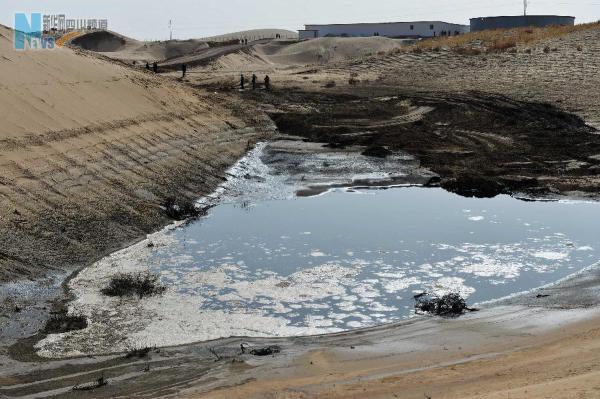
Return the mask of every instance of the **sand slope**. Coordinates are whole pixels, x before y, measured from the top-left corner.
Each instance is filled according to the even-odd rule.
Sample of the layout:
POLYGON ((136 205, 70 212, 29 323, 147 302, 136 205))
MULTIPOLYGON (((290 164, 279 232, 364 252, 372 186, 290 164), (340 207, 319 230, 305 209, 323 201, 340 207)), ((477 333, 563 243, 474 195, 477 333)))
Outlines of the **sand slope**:
POLYGON ((262 43, 256 43, 250 47, 226 54, 214 60, 211 66, 212 69, 218 69, 226 71, 252 71, 311 65, 322 65, 350 60, 355 60, 365 56, 372 55, 382 52, 388 52, 403 46, 404 42, 400 40, 378 37, 371 37, 367 38, 321 38, 302 42, 281 40, 262 43))
POLYGON ((368 38, 322 38, 300 42, 287 46, 279 46, 276 44, 270 44, 261 46, 257 46, 257 53, 266 56, 273 62, 280 64, 305 64, 333 62, 353 58, 358 58, 370 54, 375 54, 382 51, 389 51, 393 49, 401 47, 403 41, 380 37, 370 37, 368 38))
POLYGON ((98 52, 111 58, 118 59, 128 63, 138 62, 142 64, 162 61, 193 53, 210 47, 205 41, 191 39, 183 41, 178 40, 147 42, 139 41, 108 31, 99 31, 86 34, 73 39, 70 44, 76 47, 91 51, 98 52))
POLYGON ((34 276, 47 269, 69 269, 89 263, 95 258, 151 231, 164 224, 166 220, 159 206, 167 196, 196 197, 213 189, 221 181, 224 168, 234 162, 257 136, 257 131, 217 103, 226 101, 214 95, 199 94, 172 80, 110 62, 90 54, 79 54, 67 48, 45 51, 15 52, 12 47, 12 30, 0 26, 0 107, 2 111, 0 127, 0 281, 22 276, 34 276))

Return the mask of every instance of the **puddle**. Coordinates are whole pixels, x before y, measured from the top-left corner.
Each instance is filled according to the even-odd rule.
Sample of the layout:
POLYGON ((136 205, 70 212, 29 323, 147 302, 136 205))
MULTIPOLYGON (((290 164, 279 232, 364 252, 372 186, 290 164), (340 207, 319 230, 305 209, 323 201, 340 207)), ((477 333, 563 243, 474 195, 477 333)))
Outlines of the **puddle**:
POLYGON ((0 285, 0 341, 6 347, 25 337, 33 335, 43 327, 49 317, 48 310, 52 308, 53 301, 59 299, 62 294, 61 282, 68 276, 63 273, 52 273, 47 276, 35 281, 22 281, 4 284, 0 285))
POLYGON ((410 157, 397 159, 396 168, 373 164, 379 161, 357 157, 341 173, 337 164, 336 181, 322 178, 329 173, 320 160, 307 169, 283 167, 292 157, 273 166, 273 153, 264 147, 231 169, 235 177, 208 201, 220 202, 207 217, 190 224, 179 225, 150 236, 148 240, 106 258, 82 272, 69 283, 77 298, 70 306, 70 314, 85 314, 89 319, 88 329, 50 336, 38 344, 39 354, 51 357, 96 354, 152 345, 166 346, 234 336, 290 336, 329 333, 399 321, 413 316, 413 294, 425 291, 437 293, 458 292, 473 303, 491 300, 554 282, 595 263, 598 258, 600 204, 577 202, 524 202, 505 196, 489 199, 466 199, 437 188, 407 187, 387 189, 339 188, 314 197, 293 197, 294 192, 315 184, 334 186, 353 185, 367 173, 381 173, 377 178, 407 186, 432 176, 420 170, 410 157), (168 288, 164 295, 141 300, 106 298, 98 292, 115 272, 149 270, 157 274, 168 288))

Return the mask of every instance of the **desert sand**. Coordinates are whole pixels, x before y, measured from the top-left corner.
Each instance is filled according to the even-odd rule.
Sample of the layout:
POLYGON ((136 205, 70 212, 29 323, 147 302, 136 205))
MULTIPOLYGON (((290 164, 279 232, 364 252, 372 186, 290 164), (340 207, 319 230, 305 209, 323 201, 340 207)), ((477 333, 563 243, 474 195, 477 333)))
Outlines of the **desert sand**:
POLYGON ((221 180, 224 169, 243 154, 249 144, 269 131, 270 122, 262 122, 253 117, 258 124, 248 125, 242 112, 236 112, 236 108, 218 95, 193 90, 175 81, 142 71, 136 71, 94 55, 61 48, 54 51, 14 51, 12 47, 12 30, 0 26, 0 76, 2 120, 0 127, 0 160, 2 164, 0 180, 0 280, 5 281, 15 277, 34 277, 47 270, 72 270, 163 225, 167 221, 159 207, 168 196, 196 198, 212 191, 221 180))
POLYGON ((70 45, 102 54, 108 57, 120 60, 132 65, 134 61, 143 65, 147 62, 152 63, 166 60, 172 58, 180 57, 184 55, 207 49, 209 46, 205 41, 190 39, 192 40, 174 40, 145 42, 126 37, 114 32, 106 31, 99 31, 81 35, 70 41, 70 45))

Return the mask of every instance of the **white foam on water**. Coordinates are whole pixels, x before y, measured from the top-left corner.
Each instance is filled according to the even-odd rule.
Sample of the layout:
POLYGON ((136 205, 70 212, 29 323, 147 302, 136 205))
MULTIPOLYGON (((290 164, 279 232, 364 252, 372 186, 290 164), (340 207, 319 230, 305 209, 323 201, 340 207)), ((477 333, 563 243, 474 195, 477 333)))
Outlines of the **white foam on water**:
MULTIPOLYGON (((594 248, 576 242, 563 233, 540 232, 547 227, 531 228, 529 239, 513 242, 466 242, 454 244, 401 237, 396 247, 382 248, 378 245, 336 251, 315 239, 319 237, 319 230, 281 231, 276 236, 285 243, 270 243, 267 238, 238 237, 244 248, 227 248, 227 241, 219 238, 204 243, 190 238, 181 243, 173 232, 182 225, 177 223, 131 247, 111 255, 80 272, 68 285, 76 298, 69 304, 69 313, 87 316, 88 329, 49 336, 36 345, 40 356, 57 357, 103 354, 143 346, 170 346, 233 336, 289 336, 323 334, 395 321, 402 317, 410 317, 409 302, 396 302, 425 290, 438 296, 453 292, 468 299, 478 292, 478 281, 489 282, 489 287, 506 285, 527 272, 546 273, 567 265, 571 254, 565 249, 570 242, 573 258, 579 252, 591 252, 594 248), (146 298, 108 298, 100 292, 116 273, 157 272, 167 289, 164 295, 146 298), (244 258, 246 249, 252 249, 269 260, 293 255, 297 266, 283 273, 275 262, 249 266, 255 260, 244 258), (302 246, 294 247, 297 240, 302 246)), ((297 187, 286 183, 286 175, 269 173, 269 168, 259 160, 264 145, 259 145, 228 172, 233 177, 200 203, 211 205, 248 199, 254 201, 291 198, 297 187)), ((459 207, 457 213, 460 219, 478 222, 486 219, 481 211, 459 207)))
POLYGON ((543 251, 539 252, 535 252, 533 255, 534 257, 539 258, 550 260, 563 260, 568 258, 569 257, 569 253, 560 252, 548 251, 543 251))
POLYGON ((485 220, 485 217, 481 216, 472 216, 474 217, 469 217, 468 220, 478 222, 476 221, 481 221, 485 220))

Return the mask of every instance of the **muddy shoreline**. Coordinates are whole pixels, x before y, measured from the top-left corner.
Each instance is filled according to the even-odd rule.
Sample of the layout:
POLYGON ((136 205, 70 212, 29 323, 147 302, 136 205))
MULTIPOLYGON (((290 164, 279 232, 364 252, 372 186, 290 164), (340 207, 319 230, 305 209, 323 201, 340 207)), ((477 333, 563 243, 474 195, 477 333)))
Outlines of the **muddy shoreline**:
MULTIPOLYGON (((8 388, 1 392, 10 395, 23 395, 36 393, 42 395, 78 396, 70 389, 75 385, 92 381, 99 375, 106 375, 110 383, 108 387, 94 391, 94 397, 109 397, 117 393, 138 394, 152 392, 151 397, 176 392, 190 386, 195 386, 195 392, 207 392, 217 387, 229 387, 245 383, 245 375, 254 375, 254 367, 262 374, 272 372, 273 368, 315 350, 355 350, 347 348, 361 347, 366 351, 374 339, 395 340, 411 331, 431 328, 432 323, 437 326, 434 335, 443 333, 438 330, 445 320, 424 317, 404 322, 323 336, 288 338, 231 338, 154 350, 140 358, 128 358, 122 353, 90 358, 74 358, 62 360, 49 360, 38 357, 33 350, 33 344, 43 337, 39 335, 24 340, 12 348, 10 363, 21 368, 22 374, 18 377, 13 373, 8 388), (264 360, 239 353, 239 347, 241 343, 257 348, 273 345, 282 347, 282 353, 264 360), (41 375, 27 370, 32 362, 44 370, 41 375), (76 373, 72 364, 78 364, 76 373)), ((579 322, 595 314, 593 310, 600 302, 592 293, 600 284, 600 269, 596 267, 575 275, 559 284, 486 305, 483 313, 467 317, 467 325, 487 318, 496 319, 500 317, 507 328, 512 324, 513 314, 529 314, 553 321, 557 316, 553 314, 560 309, 592 309, 590 313, 583 313, 568 323, 579 322), (542 292, 543 298, 537 296, 542 292)), ((547 321, 540 324, 540 331, 548 331, 547 321)), ((467 359, 455 360, 459 364, 467 359)), ((67 280, 62 287, 67 288, 67 280)), ((568 318, 566 313, 562 317, 568 318)))

